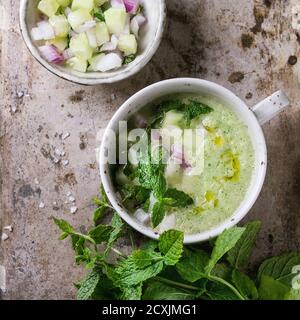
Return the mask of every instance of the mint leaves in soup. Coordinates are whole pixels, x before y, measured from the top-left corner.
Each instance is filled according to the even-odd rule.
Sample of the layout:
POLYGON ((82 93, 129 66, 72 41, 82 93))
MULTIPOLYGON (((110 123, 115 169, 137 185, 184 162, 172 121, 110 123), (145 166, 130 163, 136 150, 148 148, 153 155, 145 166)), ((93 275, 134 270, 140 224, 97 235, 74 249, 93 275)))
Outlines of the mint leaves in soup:
POLYGON ((139 222, 161 233, 169 229, 174 229, 182 231, 186 234, 193 234, 211 229, 230 217, 239 206, 244 198, 250 183, 254 162, 254 151, 246 126, 231 109, 221 103, 217 99, 207 96, 179 95, 153 104, 144 108, 132 117, 129 122, 129 130, 136 128, 145 128, 146 136, 145 148, 137 150, 133 145, 138 141, 129 141, 129 159, 136 159, 135 163, 128 163, 117 168, 115 172, 116 184, 124 205, 139 222))

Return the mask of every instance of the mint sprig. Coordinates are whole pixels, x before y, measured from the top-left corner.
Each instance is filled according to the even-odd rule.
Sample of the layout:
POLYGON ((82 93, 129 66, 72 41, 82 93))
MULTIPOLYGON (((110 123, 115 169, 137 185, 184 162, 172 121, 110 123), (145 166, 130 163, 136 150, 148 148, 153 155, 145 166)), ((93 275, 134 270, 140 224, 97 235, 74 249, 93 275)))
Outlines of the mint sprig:
MULTIPOLYGON (((222 300, 277 300, 281 299, 300 300, 300 291, 292 287, 293 282, 299 275, 296 268, 300 263, 300 253, 290 253, 268 259, 262 263, 255 279, 251 278, 248 273, 241 269, 247 265, 260 223, 256 221, 251 222, 242 228, 234 227, 224 231, 212 244, 213 248, 204 250, 196 246, 190 247, 183 247, 184 234, 180 231, 170 230, 161 234, 158 242, 153 240, 146 241, 144 245, 132 251, 130 255, 126 255, 115 247, 118 240, 126 235, 123 220, 115 213, 109 225, 101 224, 94 226, 85 234, 79 233, 66 220, 53 218, 56 224, 62 232, 60 239, 70 238, 74 249, 76 262, 83 264, 92 271, 83 280, 76 285, 78 292, 78 299, 112 299, 129 300, 152 299, 159 300, 178 299, 183 300, 187 299, 222 300), (111 254, 117 255, 117 259, 113 259, 114 264, 110 258, 111 254)), ((106 206, 109 204, 102 197, 100 202, 106 206)))

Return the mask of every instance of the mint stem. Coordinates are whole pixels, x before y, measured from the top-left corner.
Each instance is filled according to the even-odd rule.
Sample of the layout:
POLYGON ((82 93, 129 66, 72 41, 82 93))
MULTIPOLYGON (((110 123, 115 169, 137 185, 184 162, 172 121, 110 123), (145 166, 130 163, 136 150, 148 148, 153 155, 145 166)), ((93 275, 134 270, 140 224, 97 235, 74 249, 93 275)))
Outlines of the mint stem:
POLYGON ((232 290, 237 297, 241 300, 246 300, 235 287, 225 280, 216 276, 209 275, 208 277, 207 275, 207 279, 208 279, 212 281, 218 282, 223 284, 232 290))
POLYGON ((154 279, 156 279, 164 283, 177 286, 178 287, 179 287, 190 290, 199 291, 199 288, 194 286, 188 285, 178 282, 161 277, 157 277, 154 279))
POLYGON ((120 256, 124 258, 126 257, 125 254, 124 254, 120 251, 117 249, 113 247, 111 247, 111 250, 120 256))

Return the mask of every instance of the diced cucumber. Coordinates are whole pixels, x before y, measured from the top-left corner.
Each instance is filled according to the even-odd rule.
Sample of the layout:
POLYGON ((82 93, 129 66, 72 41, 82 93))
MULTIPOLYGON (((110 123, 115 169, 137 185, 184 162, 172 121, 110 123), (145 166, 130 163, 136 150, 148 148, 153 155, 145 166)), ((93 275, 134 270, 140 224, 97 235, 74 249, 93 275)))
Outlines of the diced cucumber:
POLYGON ((56 0, 57 3, 64 8, 68 7, 71 3, 73 1, 71 0, 56 0))
POLYGON ((89 11, 89 12, 93 10, 94 6, 94 0, 73 0, 72 5, 72 10, 83 9, 85 9, 89 11))
POLYGON ((130 34, 131 35, 120 35, 118 45, 119 50, 123 52, 125 56, 136 54, 137 50, 137 43, 136 39, 134 35, 130 34))
POLYGON ((170 125, 174 125, 179 126, 183 119, 183 114, 181 112, 175 111, 168 111, 165 115, 165 119, 164 119, 162 127, 165 127, 170 125))
POLYGON ((87 37, 85 33, 81 33, 71 38, 70 43, 70 48, 72 52, 76 57, 85 60, 90 60, 88 59, 92 58, 93 52, 93 50, 89 44, 87 37))
POLYGON ((70 26, 66 17, 64 16, 66 15, 53 15, 49 20, 49 22, 52 26, 54 30, 56 37, 66 37, 70 31, 70 26))
POLYGON ((105 55, 106 54, 99 54, 95 56, 90 59, 89 60, 90 65, 88 69, 90 71, 99 71, 98 66, 100 62, 105 55))
POLYGON ((98 46, 96 35, 96 28, 93 28, 88 30, 87 29, 86 33, 90 46, 94 49, 96 49, 98 46))
POLYGON ((167 164, 165 172, 165 176, 169 187, 173 187, 181 183, 182 179, 182 170, 179 164, 173 163, 175 162, 171 162, 167 164))
POLYGON ((86 72, 87 68, 87 61, 83 59, 81 59, 77 57, 73 57, 69 59, 68 59, 66 63, 66 65, 76 71, 83 72, 83 73, 86 72))
POLYGON ((98 46, 100 46, 109 41, 110 41, 110 38, 108 30, 106 23, 102 22, 98 22, 95 28, 97 41, 98 46))
POLYGON ((95 5, 97 6, 101 6, 105 3, 109 1, 107 0, 94 0, 95 5))
POLYGON ((126 13, 122 8, 110 8, 104 12, 105 20, 106 23, 110 34, 114 34, 118 35, 122 33, 125 27, 127 14, 126 13))
POLYGON ((81 26, 84 22, 89 21, 93 19, 88 10, 82 9, 78 9, 78 10, 71 12, 68 16, 68 21, 72 28, 76 31, 77 28, 81 26))
POLYGON ((53 16, 57 11, 59 7, 59 5, 56 0, 41 0, 38 5, 38 8, 41 12, 49 17, 53 16))
POLYGON ((68 46, 68 38, 56 38, 51 40, 50 40, 45 43, 48 45, 50 45, 51 44, 57 47, 60 51, 64 51, 68 46))

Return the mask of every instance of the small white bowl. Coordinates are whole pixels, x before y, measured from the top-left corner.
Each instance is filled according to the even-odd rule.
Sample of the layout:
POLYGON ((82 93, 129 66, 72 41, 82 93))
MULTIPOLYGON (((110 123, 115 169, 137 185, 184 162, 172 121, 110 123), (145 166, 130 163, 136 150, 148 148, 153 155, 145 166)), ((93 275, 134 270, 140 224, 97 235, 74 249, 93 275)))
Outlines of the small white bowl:
POLYGON ((158 99, 175 94, 182 93, 186 93, 210 95, 221 101, 233 111, 247 125, 250 138, 255 152, 254 167, 250 184, 244 199, 240 205, 230 217, 211 229, 200 233, 185 236, 184 243, 188 244, 205 241, 217 236, 225 230, 237 224, 249 211, 257 199, 263 185, 265 177, 267 164, 267 152, 265 140, 261 127, 262 124, 268 121, 277 114, 284 108, 289 105, 289 101, 283 92, 279 91, 275 93, 258 104, 251 109, 239 98, 233 93, 227 89, 215 83, 199 79, 185 78, 180 78, 162 81, 149 86, 138 92, 126 101, 118 110, 109 123, 103 136, 100 152, 100 173, 103 186, 112 205, 121 217, 132 227, 143 234, 156 240, 160 236, 150 227, 145 226, 140 223, 122 206, 110 175, 109 165, 105 161, 105 155, 110 147, 109 140, 110 131, 118 132, 119 121, 126 121, 137 111, 143 107, 158 99))
POLYGON ((81 73, 63 66, 58 66, 47 62, 41 55, 36 44, 31 38, 30 32, 39 20, 39 13, 37 7, 39 0, 21 0, 20 5, 20 27, 23 38, 28 48, 35 59, 47 69, 58 76, 66 80, 80 84, 87 85, 93 85, 117 82, 127 78, 139 72, 151 59, 159 47, 162 37, 165 23, 166 11, 165 0, 140 0, 145 10, 145 15, 147 19, 147 23, 141 29, 139 44, 139 51, 136 58, 133 62, 118 69, 108 72, 95 72, 81 73))

